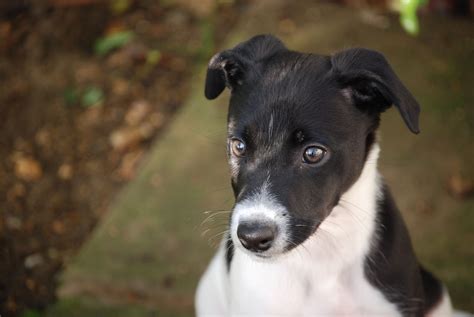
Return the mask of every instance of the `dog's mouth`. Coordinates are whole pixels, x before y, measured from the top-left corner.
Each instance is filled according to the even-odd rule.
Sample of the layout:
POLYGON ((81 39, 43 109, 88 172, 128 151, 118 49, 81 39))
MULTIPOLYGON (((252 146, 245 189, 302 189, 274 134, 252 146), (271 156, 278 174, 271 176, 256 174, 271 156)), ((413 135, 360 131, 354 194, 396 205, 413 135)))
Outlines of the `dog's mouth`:
POLYGON ((271 259, 273 259, 278 256, 278 254, 274 254, 272 255, 263 253, 255 252, 250 252, 248 253, 256 259, 262 261, 267 261, 271 259))
POLYGON ((283 250, 278 251, 274 249, 262 252, 256 251, 252 251, 245 248, 240 244, 238 247, 242 252, 246 254, 254 260, 260 262, 266 262, 271 261, 279 257, 284 255, 287 251, 283 250))
POLYGON ((323 221, 314 221, 314 219, 300 219, 296 218, 289 221, 289 225, 287 230, 287 234, 285 238, 286 245, 284 249, 284 253, 290 252, 291 250, 296 249, 302 245, 310 238, 316 234, 319 228, 323 221))

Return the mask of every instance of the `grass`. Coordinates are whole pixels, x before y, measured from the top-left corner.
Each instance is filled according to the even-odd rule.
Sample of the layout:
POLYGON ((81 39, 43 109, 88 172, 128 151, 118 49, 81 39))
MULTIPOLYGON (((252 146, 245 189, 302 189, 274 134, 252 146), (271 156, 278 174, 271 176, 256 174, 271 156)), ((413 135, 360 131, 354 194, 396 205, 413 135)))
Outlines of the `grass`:
MULTIPOLYGON (((91 298, 76 298, 74 299, 63 299, 56 305, 46 313, 41 316, 46 317, 62 317, 66 316, 71 317, 98 316, 103 317, 159 317, 163 316, 170 317, 176 317, 187 316, 187 314, 172 312, 155 308, 147 308, 140 305, 107 305, 91 298)), ((34 316, 21 316, 24 317, 36 317, 34 316)))

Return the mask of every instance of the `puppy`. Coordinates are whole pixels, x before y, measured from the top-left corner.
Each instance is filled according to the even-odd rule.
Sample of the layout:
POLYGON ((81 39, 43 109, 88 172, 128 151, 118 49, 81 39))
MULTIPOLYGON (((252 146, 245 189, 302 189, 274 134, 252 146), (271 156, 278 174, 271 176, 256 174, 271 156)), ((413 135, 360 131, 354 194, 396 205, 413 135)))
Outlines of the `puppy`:
POLYGON ((394 72, 382 54, 368 49, 349 49, 330 56, 302 53, 288 50, 281 41, 271 35, 260 35, 212 57, 207 71, 205 94, 208 99, 215 99, 227 86, 231 91, 228 119, 228 156, 235 201, 230 220, 229 233, 199 283, 196 298, 197 316, 451 316, 450 298, 440 281, 418 263, 404 222, 387 186, 376 169, 379 150, 377 135, 381 113, 395 105, 410 132, 419 133, 419 105, 394 72))

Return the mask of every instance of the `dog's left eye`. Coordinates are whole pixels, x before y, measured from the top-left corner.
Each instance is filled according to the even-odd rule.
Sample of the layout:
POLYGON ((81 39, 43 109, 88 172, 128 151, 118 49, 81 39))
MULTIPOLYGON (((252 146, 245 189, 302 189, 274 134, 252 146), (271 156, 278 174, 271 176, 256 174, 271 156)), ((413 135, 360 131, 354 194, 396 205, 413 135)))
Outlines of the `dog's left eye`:
POLYGON ((324 148, 317 146, 309 146, 304 150, 303 157, 303 162, 310 164, 315 164, 321 162, 325 156, 327 152, 324 148))
POLYGON ((231 150, 234 155, 240 157, 244 156, 246 148, 246 146, 244 142, 238 139, 232 139, 231 142, 231 150))

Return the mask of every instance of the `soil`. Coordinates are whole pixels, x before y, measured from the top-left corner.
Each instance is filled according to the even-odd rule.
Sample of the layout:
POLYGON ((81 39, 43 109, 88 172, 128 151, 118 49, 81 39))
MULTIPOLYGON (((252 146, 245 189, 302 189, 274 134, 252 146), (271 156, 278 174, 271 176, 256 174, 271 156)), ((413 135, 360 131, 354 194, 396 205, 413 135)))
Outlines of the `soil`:
POLYGON ((92 0, 57 0, 53 1, 17 1, 0 4, 0 157, 0 316, 16 315, 26 308, 41 309, 55 301, 56 278, 67 260, 77 252, 106 211, 109 204, 121 187, 135 176, 136 169, 147 150, 169 123, 188 93, 194 61, 206 58, 236 20, 242 0, 214 7, 214 1, 204 1, 198 6, 189 1, 111 1, 115 6, 92 0), (124 31, 133 32, 133 38, 120 47, 101 54, 94 46, 97 40, 124 31))

